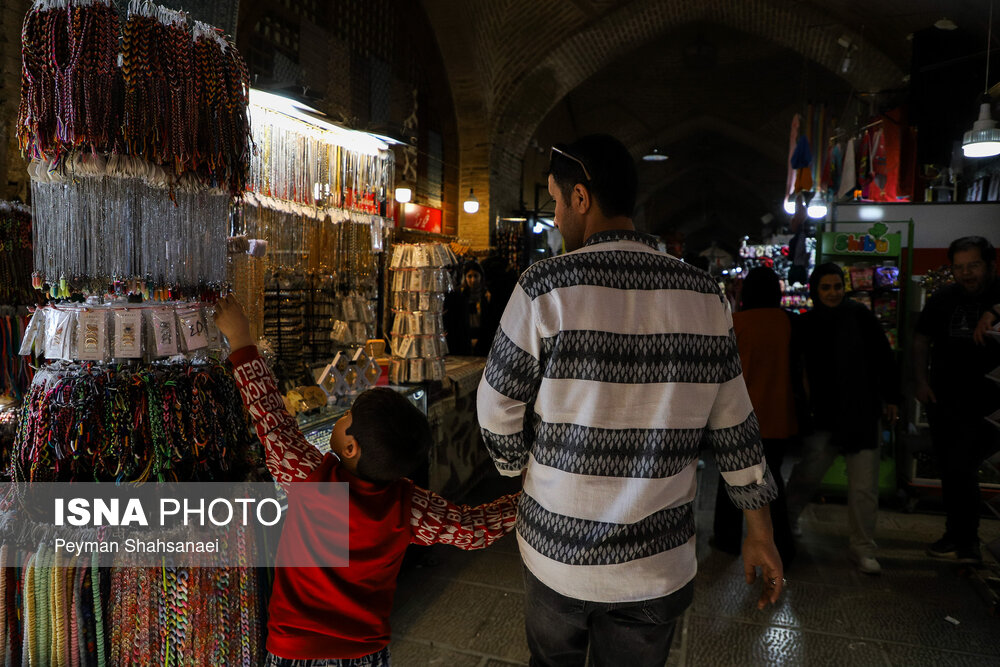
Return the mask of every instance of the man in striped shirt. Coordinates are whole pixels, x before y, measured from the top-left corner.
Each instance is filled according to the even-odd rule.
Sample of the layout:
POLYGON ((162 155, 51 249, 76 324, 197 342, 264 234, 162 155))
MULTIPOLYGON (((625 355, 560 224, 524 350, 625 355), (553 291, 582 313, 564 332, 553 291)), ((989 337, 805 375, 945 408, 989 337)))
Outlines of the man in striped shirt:
POLYGON ((548 189, 555 202, 555 219, 569 253, 534 264, 522 275, 501 320, 478 392, 478 415, 488 449, 502 475, 523 475, 524 483, 516 529, 526 573, 526 628, 533 665, 583 665, 589 645, 591 665, 664 665, 677 618, 691 602, 696 567, 693 510, 699 444, 704 434, 713 448, 732 501, 743 509, 750 529, 743 547, 746 580, 752 583, 760 566, 765 585, 757 607, 776 601, 782 586, 782 566, 773 543, 767 503, 775 497, 775 485, 764 461, 757 424, 743 379, 728 306, 710 276, 657 250, 655 240, 635 231, 631 219, 638 187, 635 166, 625 146, 610 136, 589 136, 567 147, 553 146, 548 189))

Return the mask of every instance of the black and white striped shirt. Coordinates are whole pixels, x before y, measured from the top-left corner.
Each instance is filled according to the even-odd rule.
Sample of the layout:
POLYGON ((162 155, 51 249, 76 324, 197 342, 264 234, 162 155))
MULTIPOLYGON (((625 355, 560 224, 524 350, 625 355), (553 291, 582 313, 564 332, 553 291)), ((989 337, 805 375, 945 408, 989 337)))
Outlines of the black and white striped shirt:
POLYGON ((538 579, 557 592, 573 598, 603 602, 635 601, 660 597, 680 589, 696 575, 693 502, 699 444, 704 434, 713 448, 733 501, 741 508, 758 509, 774 498, 776 489, 765 464, 757 425, 741 371, 728 305, 709 275, 657 250, 654 239, 633 231, 607 231, 592 235, 580 250, 533 264, 522 276, 504 312, 478 392, 478 416, 486 444, 501 474, 513 476, 528 468, 516 526, 524 564, 538 579))

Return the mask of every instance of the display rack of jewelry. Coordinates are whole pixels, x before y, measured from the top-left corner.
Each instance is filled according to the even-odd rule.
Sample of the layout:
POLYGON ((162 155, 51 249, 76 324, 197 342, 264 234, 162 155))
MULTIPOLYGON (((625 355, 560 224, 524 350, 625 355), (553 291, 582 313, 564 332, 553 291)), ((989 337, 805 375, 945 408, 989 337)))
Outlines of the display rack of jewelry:
MULTIPOLYGON (((0 407, 19 401, 30 382, 33 373, 29 361, 17 354, 28 322, 28 305, 33 304, 35 299, 30 280, 32 264, 32 230, 30 209, 19 203, 0 201, 0 407)), ((4 434, 0 433, 0 448, 8 450, 10 443, 4 434)))
MULTIPOLYGON (((208 308, 218 294, 227 291, 225 260, 233 198, 245 190, 249 165, 248 72, 233 44, 214 28, 147 1, 133 0, 123 24, 111 0, 36 0, 26 15, 22 32, 22 80, 17 139, 31 162, 34 272, 31 280, 50 304, 36 310, 25 331, 20 352, 39 351, 47 362, 35 375, 24 402, 7 470, 14 481, 94 481, 111 482, 243 480, 260 469, 261 446, 252 433, 234 379, 220 360, 221 342, 208 308)), ((258 664, 263 656, 258 579, 248 568, 99 568, 82 560, 68 564, 46 544, 15 553, 3 541, 0 588, 12 593, 23 585, 24 595, 0 594, 0 654, 5 664, 245 664, 258 664)))
POLYGON ((308 367, 328 361, 340 350, 357 348, 377 331, 378 265, 389 223, 385 218, 386 195, 392 182, 394 161, 386 146, 370 136, 341 129, 304 114, 281 111, 282 103, 260 95, 251 97, 251 128, 255 145, 246 194, 234 232, 266 242, 268 252, 261 262, 235 256, 231 266, 233 282, 251 317, 262 325, 253 332, 264 339, 275 355, 275 369, 284 388, 314 383, 308 367))
MULTIPOLYGON (((9 461, 13 447, 21 402, 34 374, 30 359, 20 356, 19 350, 29 319, 28 305, 34 303, 35 294, 31 288, 32 238, 30 209, 19 203, 0 201, 0 460, 9 461)), ((8 476, 0 470, 0 479, 7 481, 8 476)))
POLYGON ((391 298, 393 316, 391 345, 392 357, 389 372, 390 383, 401 383, 443 380, 445 375, 444 356, 448 353, 443 320, 444 295, 454 289, 448 268, 459 262, 448 244, 398 244, 394 246, 390 267, 392 289, 391 298))

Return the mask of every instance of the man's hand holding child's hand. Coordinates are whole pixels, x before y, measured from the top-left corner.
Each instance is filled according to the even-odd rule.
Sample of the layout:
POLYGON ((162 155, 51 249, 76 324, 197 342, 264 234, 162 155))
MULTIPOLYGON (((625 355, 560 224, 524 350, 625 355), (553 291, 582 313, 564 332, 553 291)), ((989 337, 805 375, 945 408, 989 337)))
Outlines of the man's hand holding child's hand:
POLYGON ((219 299, 216 305, 214 318, 219 331, 228 339, 231 351, 235 351, 244 347, 250 346, 255 344, 250 331, 249 321, 242 306, 234 295, 230 294, 219 299))

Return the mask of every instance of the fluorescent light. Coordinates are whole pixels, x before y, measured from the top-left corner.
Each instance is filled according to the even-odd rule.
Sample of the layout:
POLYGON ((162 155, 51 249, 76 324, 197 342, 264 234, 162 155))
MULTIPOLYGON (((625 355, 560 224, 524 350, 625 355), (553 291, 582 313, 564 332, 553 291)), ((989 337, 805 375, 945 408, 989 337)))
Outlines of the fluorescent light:
POLYGON ((868 221, 876 221, 884 219, 884 208, 877 206, 861 206, 858 210, 858 216, 861 220, 868 221))
MULTIPOLYGON (((316 109, 292 99, 255 89, 250 89, 250 104, 262 110, 287 117, 290 122, 283 123, 275 118, 268 119, 275 124, 283 124, 291 131, 303 132, 302 123, 314 130, 322 131, 319 139, 357 152, 376 156, 381 151, 388 150, 388 144, 370 134, 341 127, 323 119, 324 114, 316 109)), ((250 116, 254 116, 253 108, 250 116)))
POLYGON ((411 188, 404 186, 400 186, 395 189, 395 198, 397 202, 402 203, 407 203, 411 201, 412 196, 412 192, 411 188))

